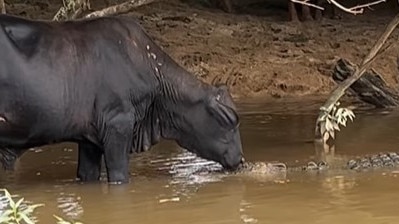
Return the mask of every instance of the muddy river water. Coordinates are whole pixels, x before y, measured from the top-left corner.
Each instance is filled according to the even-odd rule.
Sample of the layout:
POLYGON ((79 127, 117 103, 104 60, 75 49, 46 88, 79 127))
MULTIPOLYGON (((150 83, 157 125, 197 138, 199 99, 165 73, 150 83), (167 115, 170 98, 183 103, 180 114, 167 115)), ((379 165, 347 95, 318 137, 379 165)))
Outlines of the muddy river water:
MULTIPOLYGON (((353 223, 397 223, 399 218, 399 167, 372 170, 364 172, 356 172, 343 169, 337 169, 320 172, 289 172, 282 176, 242 175, 203 174, 195 172, 203 166, 218 169, 218 165, 212 165, 180 149, 172 142, 162 142, 149 152, 134 156, 131 161, 132 183, 122 186, 109 186, 105 183, 87 184, 79 184, 74 181, 76 169, 76 149, 74 144, 62 144, 35 149, 25 154, 18 163, 15 173, 0 172, 0 186, 35 203, 45 203, 44 207, 37 209, 37 217, 41 223, 56 223, 53 214, 67 218, 79 220, 86 224, 99 223, 125 224, 130 223, 212 224, 265 223, 275 224, 288 223, 353 223)), ((312 141, 317 108, 322 102, 307 101, 299 103, 286 101, 263 103, 241 102, 239 106, 241 117, 241 131, 245 154, 248 161, 277 161, 286 163, 290 166, 302 165, 315 158, 315 149, 312 141)), ((399 151, 399 111, 365 111, 358 112, 354 123, 350 123, 338 135, 335 148, 326 155, 329 161, 347 160, 358 155, 388 151, 399 151)))

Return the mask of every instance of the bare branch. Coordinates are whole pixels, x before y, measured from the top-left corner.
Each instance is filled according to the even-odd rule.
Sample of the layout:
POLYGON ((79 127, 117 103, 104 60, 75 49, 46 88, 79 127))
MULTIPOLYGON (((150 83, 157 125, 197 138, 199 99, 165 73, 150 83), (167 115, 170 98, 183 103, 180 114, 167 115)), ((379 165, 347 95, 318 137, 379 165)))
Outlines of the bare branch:
MULTIPOLYGON (((321 140, 324 133, 321 133, 321 125, 323 121, 322 117, 325 113, 329 113, 333 107, 344 94, 347 89, 355 82, 360 78, 370 65, 376 58, 380 52, 382 47, 391 34, 399 23, 399 15, 398 13, 390 23, 389 23, 384 32, 380 37, 375 43, 373 47, 363 60, 359 68, 355 70, 354 74, 348 78, 335 88, 328 99, 325 103, 320 109, 320 112, 316 122, 315 135, 316 139, 321 140)), ((386 48, 383 49, 385 52, 386 48)))
POLYGON ((154 2, 156 0, 131 0, 117 5, 111 6, 101 10, 97 11, 91 13, 86 15, 85 18, 89 18, 105 16, 116 14, 120 14, 128 12, 133 8, 137 7, 154 2))
POLYGON ((364 4, 349 8, 347 8, 338 3, 337 1, 333 0, 327 0, 329 3, 334 5, 340 9, 344 11, 355 15, 360 14, 361 14, 364 12, 364 8, 370 7, 370 6, 374 5, 379 4, 386 1, 387 0, 378 0, 370 3, 364 4))
POLYGON ((365 7, 369 8, 370 6, 379 4, 383 2, 386 2, 386 0, 377 0, 379 1, 375 1, 370 3, 360 5, 350 8, 352 10, 357 10, 361 8, 367 8, 365 7))
MULTIPOLYGON (((364 12, 364 8, 368 8, 371 6, 379 4, 383 2, 386 2, 386 0, 379 0, 365 4, 359 5, 349 8, 346 7, 342 5, 335 0, 328 0, 326 1, 330 4, 332 4, 338 8, 348 13, 355 14, 353 15, 361 14, 364 12)), ((289 0, 292 2, 308 6, 316 8, 320 10, 324 10, 324 8, 315 4, 309 3, 309 0, 289 0)))
POLYGON ((302 0, 291 0, 291 2, 292 2, 308 6, 316 8, 320 10, 324 10, 324 8, 315 4, 309 3, 308 0, 300 1, 302 0))

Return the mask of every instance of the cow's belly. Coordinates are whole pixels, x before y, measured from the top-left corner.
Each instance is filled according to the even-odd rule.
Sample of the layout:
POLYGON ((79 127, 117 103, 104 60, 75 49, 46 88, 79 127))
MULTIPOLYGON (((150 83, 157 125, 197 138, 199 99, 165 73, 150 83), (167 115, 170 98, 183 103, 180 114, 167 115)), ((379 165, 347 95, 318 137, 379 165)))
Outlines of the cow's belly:
POLYGON ((58 117, 56 112, 47 110, 38 104, 30 103, 32 101, 15 99, 6 101, 4 98, 0 100, 0 147, 13 147, 17 148, 24 147, 32 147, 45 144, 48 142, 57 142, 61 137, 60 135, 63 123, 62 118, 62 114, 58 113, 58 117))

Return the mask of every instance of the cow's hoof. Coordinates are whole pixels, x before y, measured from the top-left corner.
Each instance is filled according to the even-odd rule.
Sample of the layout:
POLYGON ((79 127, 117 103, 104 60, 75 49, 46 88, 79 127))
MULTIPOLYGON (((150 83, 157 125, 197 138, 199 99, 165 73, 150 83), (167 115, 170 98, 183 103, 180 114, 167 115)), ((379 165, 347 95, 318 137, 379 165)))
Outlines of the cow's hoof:
POLYGON ((129 179, 125 180, 121 180, 115 181, 108 181, 108 184, 111 185, 122 185, 130 183, 129 179))
POLYGON ((100 181, 100 175, 97 173, 89 173, 91 174, 87 174, 81 175, 83 174, 78 175, 77 178, 80 182, 93 182, 100 181))
POLYGON ((130 182, 129 179, 129 177, 125 175, 110 175, 108 178, 108 184, 111 185, 117 185, 126 184, 130 182))

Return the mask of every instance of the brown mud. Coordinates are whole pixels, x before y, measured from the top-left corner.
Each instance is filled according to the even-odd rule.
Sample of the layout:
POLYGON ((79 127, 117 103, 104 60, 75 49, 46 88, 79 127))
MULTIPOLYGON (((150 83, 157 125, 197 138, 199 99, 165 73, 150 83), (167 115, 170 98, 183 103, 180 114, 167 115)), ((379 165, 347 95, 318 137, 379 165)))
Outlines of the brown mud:
MULTIPOLYGON (((202 6, 198 3, 189 3, 181 1, 174 0, 152 4, 138 8, 129 14, 139 18, 141 23, 158 44, 180 64, 203 80, 210 83, 214 80, 225 82, 229 85, 234 96, 240 98, 255 97, 270 98, 316 96, 325 96, 331 91, 335 84, 331 77, 331 72, 336 60, 341 57, 359 64, 383 30, 386 25, 393 17, 398 8, 395 3, 383 3, 372 11, 368 10, 362 15, 353 16, 342 12, 343 18, 339 20, 330 19, 326 17, 321 21, 308 21, 300 23, 288 22, 288 10, 259 6, 248 6, 233 14, 226 13, 221 10, 202 6)), ((9 14, 19 15, 31 18, 51 19, 60 6, 61 1, 49 5, 45 0, 33 0, 20 3, 7 4, 9 14)), ((398 81, 397 57, 398 46, 394 45, 391 49, 382 55, 374 62, 373 67, 385 80, 391 86, 397 89, 398 81)), ((122 1, 92 0, 91 5, 94 10, 122 1)), ((397 40, 398 32, 394 32, 391 40, 397 40)))

